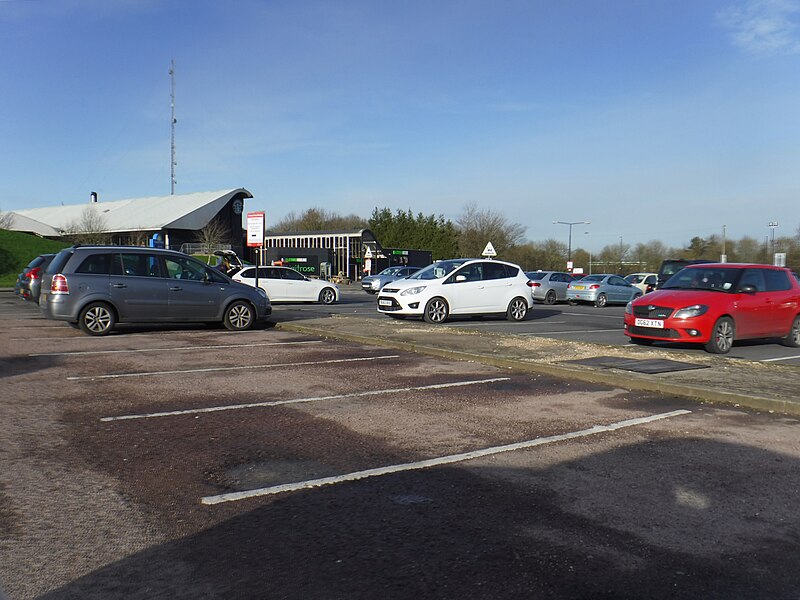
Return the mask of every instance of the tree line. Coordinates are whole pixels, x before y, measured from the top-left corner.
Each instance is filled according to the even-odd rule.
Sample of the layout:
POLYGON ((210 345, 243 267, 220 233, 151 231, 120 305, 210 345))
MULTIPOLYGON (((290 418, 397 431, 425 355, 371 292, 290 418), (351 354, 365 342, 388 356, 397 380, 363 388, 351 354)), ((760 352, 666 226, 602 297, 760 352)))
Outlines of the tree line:
MULTIPOLYGON (((298 214, 290 213, 271 229, 284 232, 370 229, 384 247, 431 250, 434 260, 457 257, 479 257, 490 240, 499 258, 518 264, 525 270, 565 270, 569 252, 567 244, 552 238, 541 241, 531 241, 524 238, 525 227, 512 222, 493 209, 481 209, 475 204, 468 204, 454 223, 441 215, 414 213, 410 210, 375 208, 368 220, 353 214, 342 216, 322 208, 311 208, 298 214)), ((719 261, 724 253, 728 262, 772 263, 772 255, 778 251, 786 254, 787 266, 796 272, 800 270, 800 225, 793 235, 761 240, 749 236, 723 240, 721 236, 692 237, 684 247, 671 247, 658 240, 632 245, 621 242, 608 244, 595 254, 579 246, 571 252, 573 268, 582 269, 584 273, 615 273, 624 275, 633 272, 656 272, 662 261, 668 258, 703 259, 719 261)))

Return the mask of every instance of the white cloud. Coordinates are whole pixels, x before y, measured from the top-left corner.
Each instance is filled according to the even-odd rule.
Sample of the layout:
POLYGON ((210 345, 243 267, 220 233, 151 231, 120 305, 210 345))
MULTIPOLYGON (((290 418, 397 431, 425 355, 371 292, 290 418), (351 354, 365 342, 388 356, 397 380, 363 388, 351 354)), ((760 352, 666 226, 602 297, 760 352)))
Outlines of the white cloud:
POLYGON ((800 11, 800 2, 796 0, 748 0, 729 7, 718 13, 717 18, 721 24, 731 30, 734 43, 745 50, 754 53, 800 53, 800 41, 797 22, 800 11))

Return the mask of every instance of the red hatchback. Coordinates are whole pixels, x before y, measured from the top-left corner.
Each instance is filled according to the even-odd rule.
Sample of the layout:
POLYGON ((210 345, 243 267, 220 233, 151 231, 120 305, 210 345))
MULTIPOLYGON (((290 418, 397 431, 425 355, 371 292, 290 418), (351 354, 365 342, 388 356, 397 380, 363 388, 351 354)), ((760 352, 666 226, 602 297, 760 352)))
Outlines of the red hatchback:
POLYGON ((658 341, 703 343, 707 351, 714 353, 728 353, 735 340, 751 338, 781 338, 783 345, 800 348, 800 284, 788 269, 766 265, 721 263, 690 265, 674 275, 658 290, 629 303, 625 311, 625 333, 633 343, 648 344, 658 341))

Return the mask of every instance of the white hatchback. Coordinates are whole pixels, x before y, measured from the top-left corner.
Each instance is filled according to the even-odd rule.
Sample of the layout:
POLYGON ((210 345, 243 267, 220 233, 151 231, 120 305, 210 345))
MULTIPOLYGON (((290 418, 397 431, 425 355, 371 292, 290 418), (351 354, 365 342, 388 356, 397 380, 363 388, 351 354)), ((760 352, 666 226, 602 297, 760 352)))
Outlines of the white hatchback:
MULTIPOLYGON (((339 289, 337 285, 327 281, 308 278, 291 268, 275 266, 260 266, 258 270, 258 287, 265 290, 271 302, 320 302, 324 304, 331 304, 339 300, 339 289)), ((248 266, 231 275, 232 280, 256 287, 256 267, 248 266)))
POLYGON ((494 260, 464 259, 454 259, 436 262, 404 279, 389 283, 379 293, 377 307, 379 312, 398 318, 409 316, 422 316, 428 323, 442 323, 451 315, 474 315, 505 314, 508 319, 514 321, 522 321, 533 304, 527 277, 518 265, 494 260))

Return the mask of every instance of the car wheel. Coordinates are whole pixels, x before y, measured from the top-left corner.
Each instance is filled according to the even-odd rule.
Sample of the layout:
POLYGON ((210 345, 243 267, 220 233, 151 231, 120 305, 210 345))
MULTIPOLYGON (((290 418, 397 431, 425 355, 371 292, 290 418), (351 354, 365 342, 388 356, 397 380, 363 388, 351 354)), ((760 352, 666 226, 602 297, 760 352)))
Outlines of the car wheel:
POLYGON ((733 344, 735 337, 735 325, 733 320, 729 317, 721 317, 716 322, 713 327, 710 340, 705 345, 706 351, 716 354, 724 354, 729 352, 733 344))
POLYGON ((512 300, 507 308, 506 317, 508 321, 522 321, 526 316, 528 309, 528 305, 525 299, 521 297, 517 297, 512 300))
POLYGON ((556 303, 556 295, 555 291, 552 290, 548 291, 543 302, 547 305, 552 305, 556 303))
POLYGON ((255 312, 251 305, 243 301, 235 301, 226 309, 223 322, 227 329, 235 331, 244 331, 249 329, 255 324, 255 312))
POLYGON ((795 348, 800 347, 800 314, 794 318, 789 334, 782 340, 782 344, 786 346, 795 348))
POLYGON ((655 340, 645 338, 629 337, 629 342, 633 344, 649 346, 653 344, 655 340))
POLYGON ((601 295, 600 293, 595 301, 595 306, 599 308, 605 307, 607 304, 607 299, 606 295, 601 293, 601 295))
POLYGON ((334 303, 336 298, 335 289, 327 287, 320 292, 319 299, 320 302, 327 305, 334 303))
POLYGON ((446 320, 449 314, 449 309, 446 301, 442 298, 436 297, 428 301, 425 307, 424 314, 424 320, 429 323, 440 324, 446 320))
POLYGON ((113 328, 116 322, 116 317, 114 311, 108 304, 101 302, 94 302, 86 306, 79 315, 78 324, 81 330, 90 335, 97 336, 107 335, 113 328))

